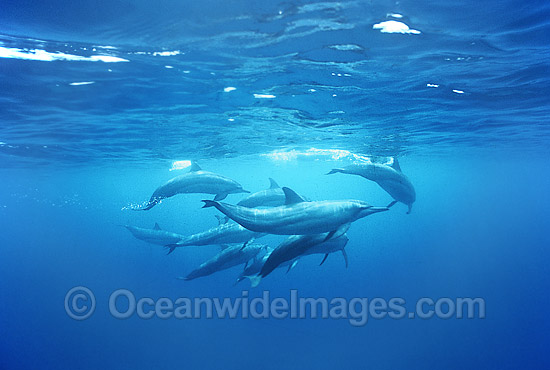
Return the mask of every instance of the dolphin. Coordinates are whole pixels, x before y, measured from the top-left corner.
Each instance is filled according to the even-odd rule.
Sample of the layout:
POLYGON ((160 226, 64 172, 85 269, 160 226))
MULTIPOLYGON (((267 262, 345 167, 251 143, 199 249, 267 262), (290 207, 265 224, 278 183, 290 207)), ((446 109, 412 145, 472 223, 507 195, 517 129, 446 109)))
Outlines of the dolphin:
POLYGON ((265 236, 267 234, 254 232, 247 229, 236 223, 228 223, 226 218, 225 222, 220 221, 219 225, 206 231, 188 236, 182 236, 182 238, 176 242, 166 243, 165 247, 169 249, 168 254, 172 253, 177 247, 198 246, 220 244, 242 243, 265 236))
POLYGON ((340 173, 358 175, 375 182, 393 198, 397 202, 401 202, 408 206, 408 210, 407 214, 411 214, 412 206, 416 199, 416 192, 410 180, 402 172, 397 159, 394 158, 391 166, 385 164, 375 163, 356 164, 340 168, 332 169, 328 174, 340 173))
POLYGON ((124 226, 131 232, 134 237, 140 240, 154 244, 160 245, 164 245, 177 242, 186 237, 185 236, 178 234, 162 230, 158 224, 159 223, 155 223, 154 229, 149 229, 143 228, 127 225, 124 226))
POLYGON ((338 251, 342 251, 347 264, 347 257, 345 253, 344 248, 348 241, 347 235, 345 235, 351 224, 344 224, 331 236, 329 232, 325 233, 306 235, 292 235, 284 241, 272 252, 264 265, 258 275, 261 278, 265 277, 271 273, 274 269, 284 262, 292 260, 301 256, 312 254, 324 254, 325 256, 321 263, 322 265, 330 253, 338 251))
MULTIPOLYGON (((253 260, 253 262, 248 264, 248 265, 241 273, 238 277, 235 283, 236 284, 248 277, 253 283, 258 279, 255 275, 259 274, 262 268, 269 257, 274 250, 273 248, 267 247, 266 252, 260 259, 257 255, 253 260)), ((293 259, 295 260, 286 261, 277 266, 276 268, 280 268, 287 267, 287 272, 294 268, 298 262, 298 259, 293 259)))
POLYGON ((202 208, 214 207, 244 227, 252 231, 281 235, 296 235, 317 234, 327 232, 334 233, 340 226, 372 214, 389 210, 389 207, 374 207, 365 202, 357 200, 329 201, 320 201, 306 202, 291 189, 283 187, 286 199, 284 206, 262 209, 250 208, 207 200, 202 200, 205 204, 202 208))
POLYGON ((178 194, 187 193, 198 193, 215 194, 215 200, 224 200, 228 194, 239 193, 251 193, 243 189, 241 185, 235 181, 226 177, 210 172, 204 171, 195 163, 193 163, 189 172, 171 179, 167 182, 156 189, 147 204, 140 208, 136 208, 136 210, 148 210, 152 208, 162 200, 178 194))
POLYGON ((269 178, 270 184, 270 188, 265 190, 260 191, 249 195, 237 203, 237 205, 250 208, 262 207, 266 207, 281 206, 285 204, 285 195, 283 191, 279 186, 273 178, 269 178))
POLYGON ((254 243, 245 243, 244 246, 239 244, 226 247, 211 259, 203 263, 196 269, 187 275, 183 280, 192 280, 201 277, 210 275, 216 272, 224 270, 240 264, 248 264, 248 261, 254 258, 259 253, 266 248, 266 245, 254 243))

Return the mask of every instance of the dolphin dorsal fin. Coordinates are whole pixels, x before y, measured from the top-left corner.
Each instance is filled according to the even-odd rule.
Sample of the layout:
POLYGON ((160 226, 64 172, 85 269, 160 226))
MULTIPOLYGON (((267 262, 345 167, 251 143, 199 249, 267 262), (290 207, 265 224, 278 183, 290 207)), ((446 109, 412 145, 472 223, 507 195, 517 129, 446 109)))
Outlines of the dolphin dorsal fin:
POLYGON ((201 167, 194 161, 193 161, 190 168, 189 172, 193 172, 200 171, 201 169, 201 167))
POLYGON ((155 223, 154 228, 152 229, 157 230, 161 230, 161 229, 158 223, 155 223))
POLYGON ((397 158, 393 158, 393 162, 391 166, 394 170, 401 172, 402 172, 397 158))
POLYGON ((280 187, 277 183, 273 178, 269 178, 270 184, 270 189, 273 189, 280 188, 280 187))
POLYGON ((290 205, 304 202, 306 201, 302 198, 295 192, 291 189, 287 187, 283 187, 282 189, 285 195, 286 200, 285 201, 285 205, 290 205))

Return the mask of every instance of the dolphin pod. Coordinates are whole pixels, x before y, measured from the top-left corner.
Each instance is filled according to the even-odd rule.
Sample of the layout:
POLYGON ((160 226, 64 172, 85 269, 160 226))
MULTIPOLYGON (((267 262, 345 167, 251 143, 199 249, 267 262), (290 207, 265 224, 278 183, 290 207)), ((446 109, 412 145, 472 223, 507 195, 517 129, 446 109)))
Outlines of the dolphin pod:
POLYGON ((306 202, 291 189, 283 187, 286 198, 285 205, 266 209, 248 208, 215 201, 203 200, 205 204, 202 208, 214 207, 239 224, 252 231, 268 233, 278 235, 295 235, 316 234, 326 232, 333 232, 341 226, 372 214, 389 210, 389 207, 374 207, 365 202, 357 200, 331 201, 322 201, 306 202))
POLYGON ((189 193, 198 193, 215 194, 215 200, 222 200, 226 198, 228 194, 241 193, 249 193, 249 191, 243 189, 241 185, 235 181, 226 177, 208 171, 204 171, 195 163, 193 163, 188 173, 176 177, 170 180, 156 189, 146 205, 135 210, 148 210, 152 208, 164 199, 178 194, 189 193))
POLYGON ((396 201, 403 203, 408 206, 408 215, 412 211, 412 205, 416 199, 416 193, 414 188, 408 177, 403 174, 397 159, 394 158, 391 166, 384 164, 374 163, 356 164, 340 168, 332 169, 328 174, 340 173, 357 175, 375 182, 384 190, 396 201))
POLYGON ((215 194, 214 200, 204 200, 203 208, 213 207, 226 216, 224 220, 217 214, 220 224, 205 231, 186 236, 161 230, 157 223, 153 229, 125 226, 137 239, 165 246, 169 254, 179 247, 213 245, 221 245, 223 250, 188 274, 183 280, 191 280, 209 275, 244 263, 244 268, 239 275, 236 283, 248 277, 253 288, 276 269, 287 267, 289 272, 304 255, 322 254, 321 266, 331 253, 341 252, 347 268, 348 260, 345 248, 349 240, 346 233, 352 223, 371 214, 388 211, 397 201, 407 205, 409 214, 416 199, 415 189, 408 178, 402 172, 396 158, 391 164, 363 163, 332 169, 328 174, 340 173, 358 175, 375 182, 395 200, 385 207, 375 207, 362 200, 330 200, 312 201, 306 200, 288 187, 280 188, 276 182, 270 178, 270 187, 247 196, 235 204, 220 202, 230 193, 249 193, 238 183, 226 177, 202 170, 194 161, 189 172, 174 178, 155 190, 147 204, 140 209, 146 210, 151 209, 163 199, 182 193, 196 193, 215 194), (288 236, 276 248, 254 243, 254 240, 268 234, 288 236))

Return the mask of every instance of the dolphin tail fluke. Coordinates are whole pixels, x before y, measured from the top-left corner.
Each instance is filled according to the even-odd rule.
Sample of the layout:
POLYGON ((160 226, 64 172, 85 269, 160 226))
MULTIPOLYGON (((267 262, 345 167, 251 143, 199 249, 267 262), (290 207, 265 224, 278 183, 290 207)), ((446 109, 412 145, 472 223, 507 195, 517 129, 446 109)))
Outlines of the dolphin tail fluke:
POLYGON ((251 287, 253 288, 257 287, 260 283, 262 279, 262 276, 258 275, 254 276, 248 276, 249 279, 251 283, 251 287))
POLYGON ((205 203, 202 208, 216 207, 218 205, 217 201, 211 200, 203 200, 201 201, 205 203))
POLYGON ((319 266, 323 265, 324 261, 325 262, 329 255, 327 252, 324 257, 319 266))
POLYGON ((178 246, 178 244, 168 244, 170 245, 165 245, 164 248, 166 248, 168 250, 167 255, 171 254, 178 246))
POLYGON ((347 269, 348 267, 348 257, 346 252, 345 249, 343 249, 341 250, 345 261, 345 265, 347 269))
POLYGON ((336 173, 340 173, 344 172, 344 169, 340 168, 335 168, 337 169, 333 169, 326 174, 327 175, 333 174, 336 173))
POLYGON ((395 200, 393 201, 386 206, 386 208, 390 208, 397 203, 399 202, 395 200))

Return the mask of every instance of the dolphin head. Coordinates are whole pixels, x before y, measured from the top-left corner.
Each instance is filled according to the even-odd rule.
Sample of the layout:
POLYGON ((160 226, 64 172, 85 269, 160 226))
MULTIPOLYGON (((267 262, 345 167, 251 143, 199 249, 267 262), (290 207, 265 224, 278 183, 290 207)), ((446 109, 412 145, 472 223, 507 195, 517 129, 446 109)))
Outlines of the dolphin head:
POLYGON ((250 191, 246 190, 241 187, 237 187, 239 188, 234 189, 231 193, 235 194, 240 193, 251 193, 250 191))

